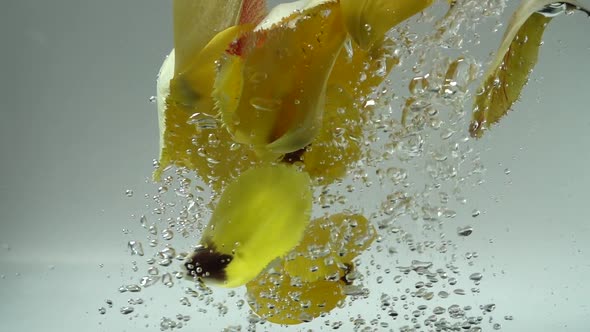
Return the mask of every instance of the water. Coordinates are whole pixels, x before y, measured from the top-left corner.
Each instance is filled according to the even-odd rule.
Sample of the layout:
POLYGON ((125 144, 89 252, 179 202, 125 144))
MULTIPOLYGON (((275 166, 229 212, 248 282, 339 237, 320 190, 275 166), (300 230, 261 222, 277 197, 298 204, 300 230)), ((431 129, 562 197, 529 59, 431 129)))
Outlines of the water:
MULTIPOLYGON (((445 18, 437 17, 434 10, 416 21, 420 27, 437 27, 437 33, 423 35, 403 28, 390 33, 399 40, 407 40, 407 45, 396 45, 392 51, 402 60, 402 66, 384 86, 358 101, 358 106, 368 110, 364 133, 353 137, 363 148, 360 159, 348 165, 348 176, 331 184, 316 187, 314 215, 330 214, 346 210, 359 211, 379 230, 374 246, 355 260, 355 268, 344 276, 343 293, 348 296, 343 305, 351 315, 350 319, 339 319, 345 314, 334 312, 317 319, 307 313, 297 314, 296 319, 334 330, 347 330, 353 328, 390 327, 405 331, 431 329, 439 331, 480 331, 485 327, 499 329, 501 324, 473 317, 472 306, 488 314, 497 309, 495 304, 485 304, 485 285, 479 285, 484 275, 472 271, 485 271, 468 241, 484 233, 479 224, 486 214, 479 202, 471 202, 467 189, 484 185, 487 170, 477 150, 477 143, 466 134, 470 115, 466 105, 475 92, 474 83, 480 78, 485 62, 469 54, 460 54, 469 44, 478 46, 479 40, 462 40, 456 36, 472 34, 480 19, 475 13, 485 11, 490 18, 500 13, 501 0, 483 4, 467 1, 463 12, 453 11, 445 18), (377 308, 360 318, 353 315, 360 307, 377 308), (478 223, 477 228, 462 223, 469 218, 468 223, 478 223), (440 49, 441 44, 447 45, 449 49, 440 49)), ((149 218, 142 216, 140 222, 146 241, 147 267, 136 280, 144 289, 156 285, 174 290, 183 289, 183 296, 177 298, 176 306, 197 308, 206 318, 216 315, 239 317, 245 328, 228 323, 226 331, 265 328, 255 315, 246 316, 251 300, 238 292, 228 295, 217 288, 209 288, 197 282, 194 289, 186 286, 195 284, 186 280, 181 264, 187 254, 177 253, 175 248, 190 251, 201 235, 217 199, 206 182, 183 168, 170 168, 164 172, 163 181, 148 198, 149 218)), ((206 146, 198 149, 211 169, 225 161, 208 156, 207 150, 221 147, 225 142, 215 130, 220 126, 219 119, 194 112, 188 122, 201 130, 208 129, 206 146)), ((256 111, 272 113, 283 108, 282 99, 255 97, 247 102, 256 111)), ((162 330, 178 329, 194 322, 179 314, 176 319, 162 317, 159 325, 162 330)), ((250 84, 259 84, 269 79, 266 73, 247 73, 250 84)), ((351 130, 339 125, 334 127, 334 136, 343 141, 351 130)), ((312 257, 326 257, 331 250, 312 250, 312 257)), ((133 254, 140 256, 137 242, 128 245, 133 254)), ((302 308, 314 307, 312 302, 301 301, 302 308)), ((352 57, 354 52, 348 42, 345 51, 352 57)), ((237 153, 245 148, 237 145, 229 150, 237 153)), ((311 272, 320 271, 322 266, 309 266, 311 272)), ((299 298, 302 294, 290 293, 290 298, 299 298)), ((512 173, 505 167, 504 174, 512 173)))
MULTIPOLYGON (((158 158, 156 106, 154 81, 158 65, 172 45, 169 1, 137 5, 111 2, 87 2, 82 9, 62 2, 49 4, 24 0, 6 8, 6 26, 27 25, 5 41, 7 49, 28 51, 2 54, 4 76, 19 78, 8 89, 2 127, 4 145, 1 243, 8 243, 10 250, 0 246, 0 294, 11 305, 3 307, 3 326, 9 330, 56 330, 60 307, 79 311, 66 321, 70 330, 158 330, 163 316, 189 330, 329 331, 336 325, 342 331, 387 329, 412 331, 491 330, 499 322, 504 330, 585 330, 576 318, 588 316, 584 307, 586 284, 572 282, 589 273, 583 263, 588 235, 579 216, 589 215, 582 197, 588 185, 584 170, 587 160, 584 150, 559 148, 586 144, 588 118, 577 90, 562 82, 587 82, 588 41, 584 36, 588 19, 580 14, 555 16, 546 31, 538 64, 520 100, 506 117, 479 141, 467 135, 473 97, 517 2, 511 0, 504 11, 502 1, 461 1, 451 13, 445 0, 389 33, 395 42, 388 51, 401 59, 386 82, 357 103, 367 117, 366 131, 357 131, 359 124, 334 124, 334 137, 339 143, 353 135, 363 155, 349 166, 349 174, 340 181, 316 187, 314 217, 347 211, 363 214, 377 228, 378 239, 355 260, 355 271, 345 279, 370 291, 368 295, 349 296, 341 306, 307 324, 289 327, 275 325, 251 313, 244 287, 231 292, 213 285, 210 292, 184 277, 182 253, 190 253, 198 242, 216 202, 209 185, 224 177, 217 172, 204 182, 186 169, 167 167, 160 183, 151 185, 152 158, 158 158), (453 303, 466 312, 463 318, 451 319, 446 309, 453 303), (142 291, 118 293, 118 285, 138 284, 142 291), (131 240, 142 244, 143 257, 127 246, 131 240), (484 314, 480 306, 494 302, 498 306, 492 313, 484 314), (412 269, 413 261, 432 262, 432 267, 412 269), (37 300, 28 302, 18 291, 26 288, 37 300), (120 316, 119 307, 133 305, 135 312, 120 316), (457 229, 472 225, 474 232, 464 237, 457 229), (468 278, 474 272, 485 274, 479 284, 468 278), (129 305, 139 294, 144 304, 129 305), (431 313, 437 306, 446 310, 441 315, 431 313), (168 245, 177 251, 174 256, 164 250, 168 245), (474 208, 482 212, 475 219, 470 216, 474 208), (183 291, 189 287, 198 293, 196 297, 183 291), (123 48, 117 45, 122 40, 133 41, 123 48), (136 12, 131 21, 121 13, 136 12), (189 321, 180 320, 178 315, 192 315, 189 321), (107 26, 99 21, 107 15, 110 19, 107 26), (525 238, 528 250, 518 250, 525 238), (465 295, 454 294, 454 289, 464 289, 465 295), (165 239, 165 230, 170 230, 173 238, 165 239), (112 298, 112 305, 105 304, 104 297, 112 298)), ((201 153, 208 158, 206 167, 223 167, 227 159, 207 155, 228 144, 232 156, 246 159, 247 146, 228 142, 216 110, 206 117, 198 107, 185 110, 190 129, 201 129, 205 138, 194 142, 190 134, 181 150, 190 150, 190 159, 201 153)), ((244 83, 263 84, 269 79, 265 72, 244 72, 244 83)), ((343 50, 350 60, 354 52, 350 39, 343 50)), ((375 75, 384 75, 384 60, 375 65, 375 75)), ((166 321, 164 327, 179 329, 178 325, 166 321)), ((303 105, 307 100, 293 100, 294 105, 303 105)))

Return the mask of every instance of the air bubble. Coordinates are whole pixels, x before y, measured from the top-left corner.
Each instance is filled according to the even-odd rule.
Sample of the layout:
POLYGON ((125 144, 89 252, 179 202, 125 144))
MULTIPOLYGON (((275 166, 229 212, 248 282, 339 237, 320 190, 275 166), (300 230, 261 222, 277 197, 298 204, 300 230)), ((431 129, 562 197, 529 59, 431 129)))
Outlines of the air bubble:
POLYGON ((172 230, 167 228, 162 230, 162 234, 161 234, 163 239, 169 241, 167 240, 171 240, 174 236, 174 234, 172 230))
POLYGON ((483 276, 481 273, 474 273, 470 275, 469 279, 477 282, 478 281, 482 280, 483 276))
POLYGON ((143 246, 142 246, 141 242, 137 241, 129 241, 128 244, 128 246, 131 252, 131 255, 134 255, 143 256, 144 254, 143 246))
POLYGON ((494 304, 486 304, 481 307, 482 310, 489 313, 490 312, 494 311, 496 307, 496 305, 494 304))
POLYGON ((128 314, 132 313, 134 310, 134 308, 130 306, 124 306, 126 307, 121 307, 120 310, 121 314, 127 315, 128 314))
POLYGON ((256 110, 263 111, 272 112, 276 112, 280 109, 282 105, 282 101, 277 99, 272 99, 259 97, 255 97, 250 100, 250 105, 256 109, 256 110))
POLYGON ((471 235, 473 232, 473 227, 469 226, 464 226, 466 227, 459 227, 457 230, 457 235, 465 237, 471 235))

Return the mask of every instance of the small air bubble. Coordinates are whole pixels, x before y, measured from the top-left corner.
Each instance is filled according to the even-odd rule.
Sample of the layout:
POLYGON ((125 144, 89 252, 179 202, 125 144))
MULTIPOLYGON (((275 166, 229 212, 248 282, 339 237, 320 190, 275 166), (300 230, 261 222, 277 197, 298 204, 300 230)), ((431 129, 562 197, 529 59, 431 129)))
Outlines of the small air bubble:
POLYGON ((141 287, 138 285, 127 285, 126 287, 125 285, 125 290, 131 292, 139 292, 141 291, 141 287))
POLYGON ((457 235, 465 237, 471 235, 473 232, 473 227, 469 226, 464 226, 466 227, 459 227, 457 230, 457 235))
POLYGON ((162 238, 165 240, 170 240, 172 239, 174 235, 173 231, 167 228, 163 230, 162 231, 162 238))
POLYGON ((250 105, 256 109, 257 110, 262 111, 275 112, 279 110, 282 104, 281 100, 277 100, 258 97, 255 97, 250 100, 250 105))
POLYGON ((124 307, 120 308, 121 315, 122 314, 126 315, 132 313, 134 310, 134 308, 129 306, 124 307))
POLYGON ((474 281, 478 281, 482 280, 483 276, 481 273, 474 273, 470 275, 469 279, 474 281))
POLYGON ((128 246, 131 251, 131 255, 134 255, 143 256, 144 254, 143 246, 142 246, 141 242, 137 241, 129 241, 128 244, 128 246))
POLYGON ((147 226, 147 217, 144 215, 142 215, 139 220, 140 224, 143 228, 146 228, 147 226))
POLYGON ((486 312, 491 312, 495 310, 496 306, 495 304, 486 304, 481 307, 482 310, 486 312))

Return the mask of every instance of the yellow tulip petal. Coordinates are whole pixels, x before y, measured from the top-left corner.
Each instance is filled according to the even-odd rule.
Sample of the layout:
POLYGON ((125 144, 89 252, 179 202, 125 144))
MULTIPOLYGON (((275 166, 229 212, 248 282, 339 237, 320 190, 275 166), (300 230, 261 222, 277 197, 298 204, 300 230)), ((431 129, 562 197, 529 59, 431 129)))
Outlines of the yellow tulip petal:
POLYGON ((372 47, 375 42, 383 38, 384 34, 398 24, 431 6, 434 0, 340 0, 345 23, 349 33, 352 37, 354 41, 364 49, 368 49, 372 47))
POLYGON ((245 35, 235 43, 236 48, 228 53, 226 61, 222 61, 220 73, 217 78, 213 95, 219 108, 222 120, 235 141, 252 146, 262 157, 268 154, 276 156, 303 148, 311 142, 320 128, 325 98, 326 83, 336 58, 343 44, 346 34, 342 25, 340 11, 336 3, 327 3, 302 12, 294 14, 269 30, 260 30, 245 35))
POLYGON ((210 221, 202 236, 201 245, 187 261, 187 268, 195 275, 202 278, 207 282, 215 283, 225 287, 235 287, 245 284, 254 278, 274 260, 284 255, 299 243, 309 222, 312 203, 311 183, 308 175, 291 166, 277 165, 250 169, 240 175, 237 180, 229 184, 221 195, 210 221))
POLYGON ((249 298, 248 303, 255 313, 272 323, 293 325, 311 321, 324 313, 328 313, 345 300, 346 296, 343 291, 343 281, 334 282, 322 280, 310 283, 303 283, 285 274, 275 274, 265 273, 246 285, 249 298))

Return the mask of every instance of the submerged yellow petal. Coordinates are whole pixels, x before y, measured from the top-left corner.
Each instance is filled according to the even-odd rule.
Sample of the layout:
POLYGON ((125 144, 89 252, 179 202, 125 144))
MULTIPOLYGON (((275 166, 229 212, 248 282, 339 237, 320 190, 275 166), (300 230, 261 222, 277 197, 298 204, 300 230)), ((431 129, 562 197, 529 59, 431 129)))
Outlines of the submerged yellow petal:
POLYGON ((220 73, 217 78, 213 95, 216 100, 223 122, 235 141, 252 146, 262 156, 276 156, 303 148, 311 142, 320 128, 325 99, 326 83, 346 35, 341 22, 340 10, 336 3, 327 3, 291 16, 269 30, 260 30, 245 35, 235 43, 235 47, 222 63, 220 73))
POLYGON ((301 241, 284 259, 284 269, 290 276, 299 278, 302 282, 313 282, 319 280, 330 280, 334 281, 343 278, 352 267, 352 262, 354 258, 368 248, 375 238, 377 232, 364 216, 358 215, 341 213, 312 221, 306 230, 301 241))
POLYGON ((352 260, 372 243, 376 234, 371 224, 363 216, 344 213, 325 218, 320 218, 313 221, 306 230, 300 244, 296 247, 272 269, 261 274, 246 285, 248 292, 250 306, 256 314, 273 323, 282 324, 297 324, 310 321, 314 318, 329 312, 344 302, 346 295, 343 288, 347 285, 345 276, 353 267, 352 260))
POLYGON ((203 234, 201 242, 203 248, 198 249, 187 263, 194 275, 224 287, 235 287, 245 284, 254 278, 274 260, 284 255, 299 243, 309 222, 312 202, 311 184, 308 174, 297 171, 293 166, 278 165, 253 168, 243 173, 224 190, 214 211, 209 224, 203 234))
POLYGON ((284 273, 265 273, 246 285, 249 298, 248 303, 255 313, 268 321, 277 324, 286 324, 290 325, 304 323, 331 311, 345 300, 346 296, 343 291, 344 282, 340 281, 336 282, 321 280, 311 283, 303 283, 284 273))
POLYGON ((432 5, 433 0, 340 0, 344 19, 348 32, 352 37, 354 41, 364 49, 369 49, 377 41, 383 38, 384 34, 398 24, 420 12, 432 5))

